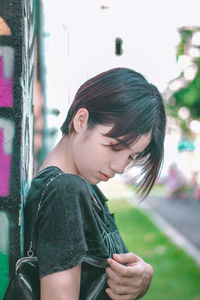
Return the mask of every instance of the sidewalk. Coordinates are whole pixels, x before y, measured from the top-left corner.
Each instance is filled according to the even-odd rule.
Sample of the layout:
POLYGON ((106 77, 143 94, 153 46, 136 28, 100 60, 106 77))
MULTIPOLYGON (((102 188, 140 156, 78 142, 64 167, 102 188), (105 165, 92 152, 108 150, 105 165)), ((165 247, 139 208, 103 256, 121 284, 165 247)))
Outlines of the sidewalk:
MULTIPOLYGON (((177 199, 169 199, 165 197, 161 196, 149 196, 142 204, 137 204, 138 208, 145 209, 154 223, 156 223, 160 229, 164 231, 176 244, 184 249, 188 254, 194 258, 198 265, 200 265, 200 203, 192 199, 185 200, 177 199)), ((136 205, 135 201, 132 199, 128 200, 134 205, 136 205)))
POLYGON ((182 234, 194 245, 200 250, 200 203, 192 199, 187 200, 175 199, 169 199, 164 197, 152 196, 145 200, 148 202, 148 205, 161 215, 167 221, 173 226, 182 234))

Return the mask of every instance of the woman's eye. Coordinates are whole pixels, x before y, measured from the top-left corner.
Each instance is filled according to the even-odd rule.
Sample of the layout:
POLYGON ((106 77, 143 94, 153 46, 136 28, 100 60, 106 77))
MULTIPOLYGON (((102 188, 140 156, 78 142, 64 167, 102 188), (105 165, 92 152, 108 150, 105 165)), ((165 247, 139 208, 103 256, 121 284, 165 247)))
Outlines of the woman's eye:
POLYGON ((114 146, 111 144, 104 144, 102 145, 114 151, 116 151, 114 146))
POLYGON ((120 149, 118 149, 118 147, 114 144, 105 144, 104 146, 108 147, 109 148, 113 151, 116 152, 120 151, 120 149))
POLYGON ((114 144, 110 144, 110 149, 111 147, 112 151, 118 152, 119 150, 114 144))
POLYGON ((133 154, 129 156, 131 160, 133 160, 139 155, 135 153, 136 154, 133 154))

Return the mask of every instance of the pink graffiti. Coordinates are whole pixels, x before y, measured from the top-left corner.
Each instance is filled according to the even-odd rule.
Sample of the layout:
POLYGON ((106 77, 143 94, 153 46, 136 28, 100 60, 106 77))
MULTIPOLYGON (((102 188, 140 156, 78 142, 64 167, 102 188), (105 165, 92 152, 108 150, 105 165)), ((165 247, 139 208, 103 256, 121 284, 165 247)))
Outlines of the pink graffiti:
POLYGON ((3 129, 0 129, 0 170, 1 168, 0 177, 0 183, 1 181, 0 188, 0 196, 7 196, 9 195, 10 185, 10 179, 11 161, 11 155, 6 154, 3 149, 4 138, 3 129))
POLYGON ((3 63, 3 58, 1 55, 0 60, 0 106, 5 107, 12 107, 13 105, 13 77, 8 78, 4 78, 3 73, 4 66, 3 63))

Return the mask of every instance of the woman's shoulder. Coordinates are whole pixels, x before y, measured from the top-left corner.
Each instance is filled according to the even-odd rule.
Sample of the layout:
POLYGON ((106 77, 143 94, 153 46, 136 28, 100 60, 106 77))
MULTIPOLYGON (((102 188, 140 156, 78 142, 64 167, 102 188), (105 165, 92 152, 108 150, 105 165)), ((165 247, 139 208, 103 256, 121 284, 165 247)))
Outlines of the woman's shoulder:
POLYGON ((87 187, 87 183, 85 179, 77 175, 63 172, 59 167, 55 166, 48 166, 37 173, 37 175, 33 178, 32 182, 37 182, 49 184, 52 182, 52 185, 54 185, 54 187, 62 188, 71 187, 82 188, 87 187))
POLYGON ((82 192, 80 191, 87 193, 89 192, 88 188, 88 184, 86 180, 82 177, 74 174, 68 173, 63 172, 61 169, 55 166, 51 166, 44 169, 38 173, 37 178, 49 178, 46 180, 47 184, 51 184, 51 187, 56 189, 60 191, 63 190, 69 191, 71 190, 74 192, 82 192))
POLYGON ((51 202, 59 202, 59 205, 68 203, 68 205, 77 206, 90 206, 91 198, 91 193, 88 187, 88 184, 86 180, 80 176, 68 173, 64 173, 61 169, 55 166, 49 166, 38 173, 32 182, 33 187, 32 192, 35 193, 40 193, 40 199, 44 200, 42 199, 51 198, 51 202))
POLYGON ((30 204, 36 203, 42 199, 49 198, 58 198, 57 196, 59 195, 59 201, 66 201, 67 198, 72 200, 76 198, 81 195, 81 198, 85 198, 88 199, 90 195, 87 184, 86 180, 76 175, 65 173, 62 170, 55 166, 50 166, 45 168, 36 174, 36 175, 32 180, 30 188, 27 196, 26 207, 30 204))

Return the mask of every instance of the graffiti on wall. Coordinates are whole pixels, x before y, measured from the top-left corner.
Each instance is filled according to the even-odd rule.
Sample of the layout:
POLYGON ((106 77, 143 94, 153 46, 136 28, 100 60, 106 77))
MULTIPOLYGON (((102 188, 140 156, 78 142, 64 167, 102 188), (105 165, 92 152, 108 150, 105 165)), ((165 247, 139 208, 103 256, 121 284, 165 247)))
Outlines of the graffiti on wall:
POLYGON ((32 178, 33 170, 33 151, 32 147, 33 133, 33 96, 34 74, 34 57, 35 39, 34 24, 35 26, 34 17, 34 1, 26 0, 24 3, 24 7, 25 13, 23 17, 24 25, 24 38, 28 42, 24 44, 23 49, 24 56, 23 57, 23 69, 24 75, 22 79, 22 97, 23 101, 22 130, 22 136, 21 145, 22 143, 21 152, 21 188, 22 192, 21 194, 22 200, 21 198, 23 204, 32 178))
POLYGON ((2 17, 0 17, 0 35, 3 36, 9 36, 11 35, 11 31, 8 25, 2 17))
POLYGON ((14 135, 14 126, 13 122, 7 119, 3 118, 0 117, 0 163, 1 167, 0 178, 1 185, 0 186, 0 196, 9 196, 10 184, 11 167, 12 155, 12 147, 14 135))
MULTIPOLYGON (((4 118, 0 116, 0 167, 1 165, 0 180, 1 183, 0 188, 0 196, 9 196, 9 190, 11 169, 12 149, 12 144, 14 136, 14 123, 10 119, 4 118)), ((7 107, 13 108, 13 81, 14 59, 14 50, 12 47, 4 46, 0 46, 0 108, 7 107)))
POLYGON ((8 282, 9 260, 9 224, 8 215, 8 211, 5 206, 5 199, 8 199, 10 193, 11 171, 12 161, 13 145, 13 141, 15 133, 15 125, 11 116, 14 103, 13 93, 14 73, 14 47, 11 45, 7 45, 7 43, 11 42, 12 36, 10 28, 2 17, 0 17, 0 36, 1 40, 0 49, 0 206, 3 210, 0 214, 1 238, 0 248, 0 252, 1 274, 0 273, 1 288, 0 295, 3 295, 8 282))
POLYGON ((13 74, 14 54, 14 49, 11 47, 1 46, 0 49, 0 81, 1 85, 0 94, 0 107, 12 107, 13 105, 13 74))
POLYGON ((5 0, 1 0, 0 21, 0 219, 1 233, 0 254, 0 265, 5 267, 0 269, 0 300, 1 300, 7 285, 9 277, 13 274, 15 267, 16 260, 21 256, 20 239, 20 233, 22 230, 22 214, 20 210, 26 194, 32 175, 32 145, 33 123, 33 109, 32 105, 34 73, 34 1, 26 0, 19 0, 15 1, 5 0), (5 265, 5 254, 9 260, 5 265))

